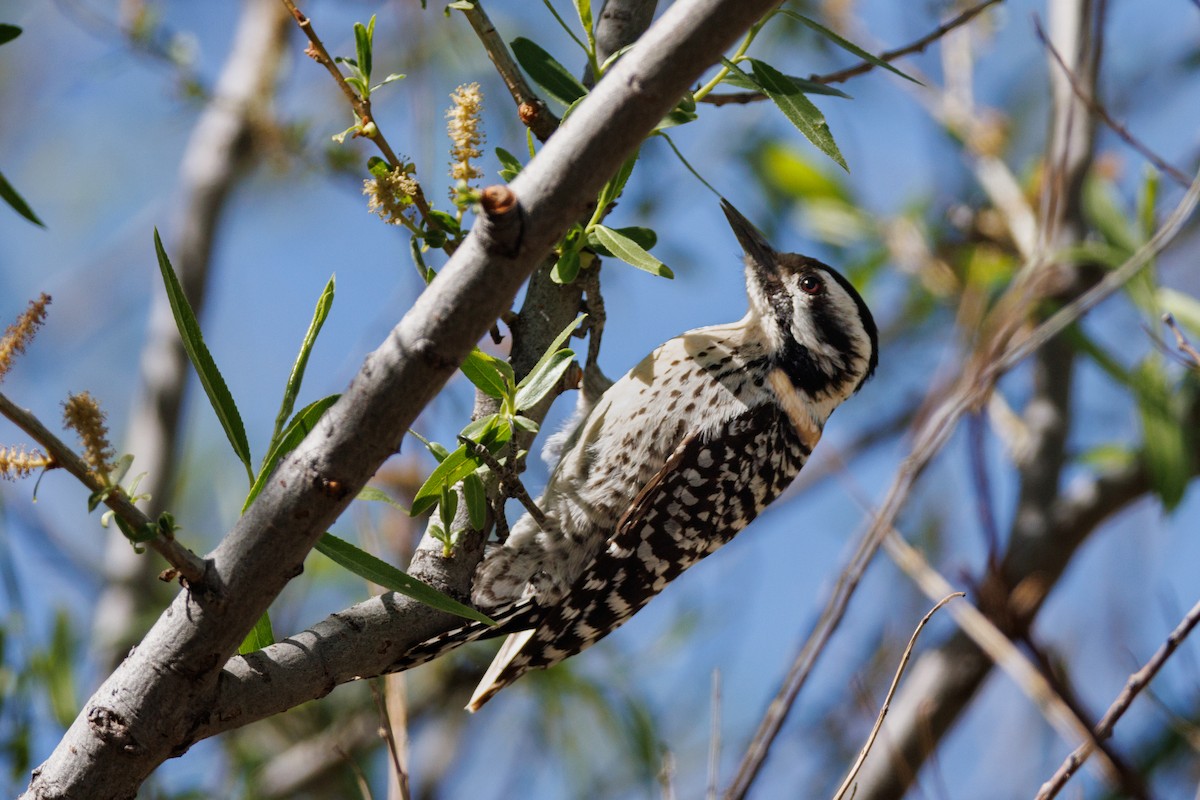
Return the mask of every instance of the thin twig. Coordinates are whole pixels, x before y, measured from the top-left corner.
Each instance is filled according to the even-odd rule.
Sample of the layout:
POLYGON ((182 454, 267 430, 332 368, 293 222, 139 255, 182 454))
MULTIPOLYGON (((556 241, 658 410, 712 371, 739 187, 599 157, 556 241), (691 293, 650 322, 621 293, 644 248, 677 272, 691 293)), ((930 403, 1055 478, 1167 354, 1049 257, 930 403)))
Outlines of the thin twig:
POLYGON ((502 495, 517 499, 541 528, 545 528, 546 517, 543 511, 538 507, 514 472, 512 467, 501 464, 484 445, 461 435, 457 437, 459 442, 473 452, 498 478, 502 495))
MULTIPOLYGON (((1003 0, 983 0, 985 1, 966 10, 919 39, 900 48, 882 53, 878 56, 879 60, 889 63, 902 57, 924 51, 927 47, 953 30, 969 22, 987 8, 1003 0)), ((877 64, 867 61, 863 61, 853 67, 822 75, 810 75, 808 81, 825 85, 842 82, 875 69, 877 64)), ((734 92, 715 95, 710 93, 700 101, 714 105, 742 104, 764 100, 766 96, 758 92, 734 92)))
MULTIPOLYGON (((1174 239, 1200 197, 1200 174, 1190 189, 1152 239, 1091 290, 1038 326, 1030 336, 1018 342, 1007 341, 1009 334, 997 337, 992 346, 1000 355, 982 361, 980 368, 967 370, 957 385, 916 431, 911 450, 898 470, 878 511, 847 566, 839 576, 816 625, 772 701, 744 756, 736 776, 725 796, 730 800, 742 799, 764 763, 768 751, 823 648, 841 622, 852 596, 877 550, 887 537, 919 476, 950 439, 962 416, 986 400, 1000 376, 1125 283, 1174 239)), ((1019 306, 1028 307, 1037 297, 1014 297, 1019 306)), ((1025 318, 1014 313, 1012 318, 1025 318)))
MULTIPOLYGON (((106 493, 104 503, 124 523, 132 530, 144 533, 153 532, 153 536, 144 542, 165 558, 192 589, 206 588, 205 581, 207 562, 174 539, 170 532, 161 527, 138 509, 119 486, 106 493)), ((0 412, 45 448, 58 466, 63 468, 93 493, 105 490, 106 486, 74 451, 49 430, 31 413, 15 404, 0 392, 0 412)))
POLYGON ((1190 359, 1189 367, 1194 370, 1200 369, 1200 352, 1190 343, 1181 330, 1171 313, 1164 313, 1162 316, 1162 321, 1172 332, 1175 338, 1177 348, 1190 359))
POLYGON ((546 104, 531 88, 490 19, 484 11, 480 2, 476 1, 465 7, 459 7, 475 32, 518 107, 518 115, 522 123, 526 125, 540 141, 545 142, 558 126, 560 121, 550 110, 546 104))
MULTIPOLYGON (((1188 613, 1144 666, 1130 676, 1122 690, 1096 726, 1094 732, 1095 740, 1109 739, 1115 725, 1131 705, 1136 696, 1149 684, 1169 658, 1200 621, 1200 601, 1188 613)), ((1081 745, 1067 757, 1052 777, 1040 789, 1035 800, 1050 800, 1055 797, 1067 782, 1097 748, 1091 740, 1081 745)))
MULTIPOLYGON (((310 42, 304 53, 326 68, 351 106, 360 123, 355 136, 362 136, 371 140, 394 169, 401 169, 403 165, 374 120, 370 100, 361 96, 350 86, 313 27, 310 19, 300 11, 292 0, 281 0, 310 42)), ((443 231, 443 226, 431 214, 431 209, 419 185, 411 197, 427 229, 443 231)), ((448 241, 447 247, 453 247, 448 241)))
POLYGON ((890 704, 909 661, 919 635, 935 613, 953 599, 965 597, 965 592, 958 591, 947 595, 937 602, 920 620, 903 652, 901 659, 872 729, 854 764, 834 796, 834 800, 842 800, 851 787, 868 754, 871 750, 888 712, 890 704))
POLYGON ((1138 139, 1120 122, 1111 116, 1105 107, 1079 84, 1077 77, 1045 34, 1039 18, 1035 15, 1033 22, 1036 35, 1062 70, 1073 92, 1088 108, 1094 114, 1125 142, 1154 165, 1158 170, 1166 174, 1182 187, 1187 188, 1190 182, 1189 176, 1168 163, 1138 139))
POLYGON ((410 800, 410 794, 408 776, 401 751, 401 746, 395 733, 397 726, 405 724, 404 718, 394 721, 388 707, 389 698, 395 696, 397 700, 402 700, 402 695, 393 695, 393 691, 402 692, 404 678, 402 674, 385 675, 377 682, 370 682, 370 690, 377 707, 380 718, 380 733, 385 740, 390 759, 390 766, 401 800, 410 800), (382 684, 385 689, 381 692, 376 683, 382 684))

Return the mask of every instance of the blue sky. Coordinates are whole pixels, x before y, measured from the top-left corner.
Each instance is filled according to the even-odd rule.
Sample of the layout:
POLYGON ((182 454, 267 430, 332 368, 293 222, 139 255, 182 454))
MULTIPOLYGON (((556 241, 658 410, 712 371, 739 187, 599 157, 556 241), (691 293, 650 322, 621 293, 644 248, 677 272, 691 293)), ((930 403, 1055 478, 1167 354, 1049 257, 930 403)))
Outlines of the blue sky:
MULTIPOLYGON (((170 69, 83 23, 71 4, 14 0, 0 14, 26 33, 0 50, 0 168, 48 225, 43 231, 0 209, 0 318, 10 320, 41 290, 55 296, 48 325, 5 382, 4 392, 53 422, 65 392, 88 389, 103 402, 118 442, 124 431, 150 299, 160 288, 151 241, 157 225, 170 252, 180 159, 199 107, 179 97, 170 69)), ((402 235, 370 216, 354 182, 325 174, 310 147, 284 164, 265 163, 233 195, 217 245, 209 300, 201 319, 207 341, 241 407, 256 458, 261 456, 292 359, 323 283, 336 272, 338 298, 312 359, 301 403, 340 390, 421 289, 402 235)), ((722 774, 725 778, 847 554, 864 516, 836 478, 771 511, 744 536, 699 567, 578 666, 594 676, 644 659, 653 669, 630 674, 658 714, 664 741, 676 754, 680 796, 693 796, 703 784, 708 723, 707 696, 710 671, 719 665, 724 683, 722 774), (684 613, 704 619, 684 648, 657 647, 684 613)), ((1039 624, 1047 639, 1090 666, 1080 678, 1086 701, 1101 709, 1174 621, 1196 596, 1198 502, 1194 490, 1172 518, 1143 502, 1095 538, 1052 597, 1039 624), (1113 658, 1114 640, 1137 658, 1113 658)), ((716 202, 659 142, 650 142, 612 225, 653 224, 661 237, 656 252, 678 275, 670 284, 615 263, 604 268, 608 323, 601 366, 615 377, 663 340, 691 327, 736 319, 746 308, 737 247, 716 202)), ((489 103, 487 171, 494 178, 493 147, 522 148, 502 89, 459 18, 362 2, 308 4, 333 52, 351 52, 350 25, 379 11, 377 71, 412 73, 377 97, 378 120, 395 146, 415 160, 429 193, 444 207, 444 107, 457 84, 480 79, 489 103), (434 54, 425 67, 412 68, 418 50, 434 54)), ((855 100, 818 99, 851 169, 847 185, 860 205, 880 217, 973 192, 957 148, 930 120, 901 81, 874 73, 845 86, 855 100)), ((1182 66, 1200 26, 1189 3, 1113 3, 1103 79, 1113 108, 1173 164, 1195 163, 1197 73, 1182 66)), ((85 632, 104 532, 85 512, 85 494, 62 475, 45 478, 31 507, 32 484, 3 485, 4 543, 25 593, 26 626, 34 642, 45 635, 52 609, 64 606, 85 632)), ((858 672, 883 633, 904 637, 928 605, 881 556, 851 608, 846 635, 835 639, 767 768, 760 797, 827 772, 806 731, 830 705, 822 697, 858 672)), ((993 787, 1019 764, 1033 782, 1048 774, 1066 749, 1006 679, 993 678, 976 713, 958 729, 940 760, 947 784, 981 798, 1011 796, 993 787), (979 747, 997 726, 1031 735, 1005 738, 1004 758, 980 759, 979 747)), ((1040 4, 1010 2, 998 11, 994 31, 979 44, 977 97, 1014 114, 1017 134, 1008 161, 1020 174, 1040 149, 1046 99, 1044 63, 1029 20, 1040 4)), ((739 157, 739 143, 767 133, 833 171, 771 107, 706 108, 703 121, 672 133, 685 155, 753 220, 766 214, 761 194, 739 157)), ((178 512, 198 551, 212 544, 238 514, 244 479, 202 397, 193 391, 188 400, 183 494, 178 512)), ((983 553, 965 479, 966 449, 960 434, 933 469, 902 521, 912 535, 931 519, 970 531, 953 536, 943 567, 952 578, 978 569, 983 553)), ((900 401, 923 392, 933 371, 953 369, 951 343, 931 337, 921 346, 883 355, 878 378, 832 419, 823 449, 835 449, 900 401)), ((349 125, 349 111, 294 38, 278 106, 281 118, 304 121, 314 144, 349 125)), ((158 8, 165 26, 182 34, 203 82, 211 84, 224 58, 238 3, 169 3, 158 8)), ((1078 403, 1088 419, 1080 444, 1136 433, 1135 419, 1101 376, 1085 368, 1078 403)), ((861 43, 890 47, 912 40, 933 26, 927 7, 863 2, 861 43)), ((541 8, 493 3, 492 15, 506 37, 530 35, 569 64, 575 53, 541 8)), ((304 627, 362 595, 357 584, 307 595, 309 583, 289 593, 287 617, 304 627)), ((896 440, 855 463, 854 480, 877 500, 906 448, 896 440)), ((469 411, 468 386, 460 379, 420 422, 426 432, 449 438, 469 411)), ((464 748, 493 740, 506 715, 529 710, 530 694, 518 687, 473 721, 464 748)), ((802 75, 850 63, 843 55, 776 48, 763 50, 781 68, 802 75)), ((1103 341, 1127 342, 1138 319, 1119 299, 1100 309, 1091 322, 1103 341)), ((777 246, 829 258, 797 215, 776 231, 777 246)), ((1194 261, 1179 251, 1162 260, 1163 282, 1200 293, 1194 261)), ((1139 159, 1105 132, 1099 148, 1119 158, 1128 195, 1142 174, 1139 159)), ((201 751, 163 769, 179 785, 208 784, 201 751)), ((531 796, 560 796, 571 781, 549 769, 531 776, 531 796)), ((1013 480, 994 451, 997 508, 1011 506, 1013 480)), ((483 791, 486 758, 462 769, 456 788, 483 791)), ((868 300, 883 325, 897 318, 884 282, 868 300)), ((1195 675, 1166 673, 1162 696, 1195 691, 1195 675)), ((35 761, 58 736, 49 720, 41 728, 35 761)), ((1019 369, 1003 386, 1019 400, 1028 381, 1019 369)), ((1139 339, 1122 354, 1131 362, 1150 349, 1139 339)), ((935 53, 911 62, 937 77, 935 53)), ((0 444, 24 440, 0 424, 0 444)), ((942 620, 925 634, 931 642, 948 631, 942 620)), ((1180 193, 1163 183, 1164 209, 1180 193)))

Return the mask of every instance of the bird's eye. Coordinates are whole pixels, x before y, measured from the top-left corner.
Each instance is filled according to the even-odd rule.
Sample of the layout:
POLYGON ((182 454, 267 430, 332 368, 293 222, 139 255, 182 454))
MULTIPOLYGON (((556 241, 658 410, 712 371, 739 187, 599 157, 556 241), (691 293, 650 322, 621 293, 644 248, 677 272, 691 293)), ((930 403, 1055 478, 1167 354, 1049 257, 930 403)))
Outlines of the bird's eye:
POLYGON ((825 283, 818 277, 810 274, 801 278, 799 282, 799 288, 805 293, 812 296, 816 296, 822 294, 825 290, 825 283))

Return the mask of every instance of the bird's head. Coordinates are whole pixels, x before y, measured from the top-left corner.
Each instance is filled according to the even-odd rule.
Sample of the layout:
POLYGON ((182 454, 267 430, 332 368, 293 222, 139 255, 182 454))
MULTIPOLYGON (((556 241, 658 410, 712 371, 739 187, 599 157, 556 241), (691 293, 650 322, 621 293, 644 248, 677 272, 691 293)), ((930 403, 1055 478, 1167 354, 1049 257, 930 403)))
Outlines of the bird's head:
POLYGON ((835 269, 811 257, 774 251, 760 232, 727 201, 722 200, 722 208, 744 251, 747 285, 752 316, 757 317, 766 335, 772 364, 784 370, 794 385, 814 399, 843 398, 857 391, 875 371, 878 360, 878 332, 869 308, 850 282, 835 269))

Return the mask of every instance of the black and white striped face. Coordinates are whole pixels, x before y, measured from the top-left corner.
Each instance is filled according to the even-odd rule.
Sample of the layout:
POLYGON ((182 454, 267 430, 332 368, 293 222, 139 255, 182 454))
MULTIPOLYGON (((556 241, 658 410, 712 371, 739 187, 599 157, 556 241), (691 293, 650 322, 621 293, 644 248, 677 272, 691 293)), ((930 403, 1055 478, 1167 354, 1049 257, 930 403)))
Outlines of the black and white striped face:
POLYGON ((874 371, 877 364, 877 330, 872 316, 863 299, 845 277, 831 267, 806 256, 775 252, 756 229, 726 201, 721 205, 746 254, 747 287, 752 309, 760 320, 771 344, 771 356, 775 366, 783 370, 796 388, 815 400, 843 399, 858 390, 874 371))

